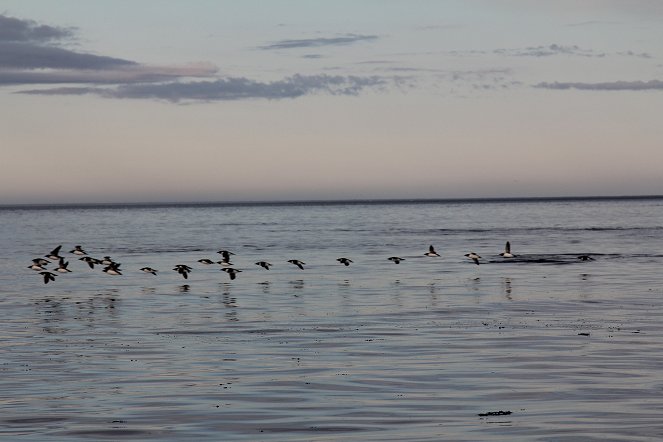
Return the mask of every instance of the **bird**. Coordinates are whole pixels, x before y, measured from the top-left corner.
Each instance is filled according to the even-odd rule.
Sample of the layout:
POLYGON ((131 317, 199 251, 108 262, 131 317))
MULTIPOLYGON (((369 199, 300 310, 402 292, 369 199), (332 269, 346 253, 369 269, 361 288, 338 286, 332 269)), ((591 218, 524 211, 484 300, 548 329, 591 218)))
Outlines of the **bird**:
POLYGON ((172 269, 182 275, 184 279, 188 279, 188 273, 192 271, 192 268, 186 265, 178 264, 172 269))
POLYGON ((58 272, 63 273, 68 273, 72 271, 67 268, 69 263, 70 262, 65 261, 64 258, 60 258, 59 263, 59 265, 57 269, 54 269, 58 272))
POLYGON ((120 265, 119 263, 113 262, 102 270, 103 272, 108 274, 111 275, 122 275, 120 268, 119 270, 120 265))
POLYGON ((335 259, 340 263, 346 265, 344 266, 349 266, 351 262, 352 264, 353 262, 351 259, 344 257, 343 257, 335 259))
POLYGON ((207 265, 210 265, 214 263, 214 261, 204 258, 206 259, 199 259, 197 262, 207 265))
POLYGON ((223 259, 219 261, 217 261, 217 265, 218 264, 222 266, 231 266, 234 264, 229 261, 230 260, 223 259))
POLYGON ((140 269, 140 270, 146 273, 150 273, 154 275, 156 275, 158 271, 150 267, 144 267, 140 269))
POLYGON ((287 261, 300 268, 301 270, 305 270, 304 269, 303 265, 305 265, 307 264, 299 260, 293 259, 287 261))
POLYGON ((396 256, 391 256, 393 257, 389 257, 388 260, 392 261, 396 264, 399 264, 400 262, 405 260, 405 258, 398 257, 396 256))
POLYGON ((432 244, 429 247, 429 251, 423 255, 433 257, 438 257, 440 256, 435 250, 432 244))
POLYGON ((72 251, 68 252, 76 255, 87 255, 87 254, 82 248, 82 246, 78 245, 76 245, 72 251))
POLYGON ((594 260, 591 256, 587 255, 581 255, 577 257, 577 258, 582 261, 592 261, 594 260))
POLYGON ((229 262, 230 260, 230 255, 235 255, 235 254, 229 251, 225 250, 219 250, 217 253, 221 254, 223 259, 223 261, 229 262))
POLYGON ((511 253, 511 248, 510 243, 508 240, 505 245, 505 249, 504 252, 500 253, 499 256, 501 256, 504 258, 512 258, 517 256, 511 253))
POLYGON ((272 264, 269 263, 265 261, 258 261, 260 262, 256 262, 255 264, 262 267, 267 270, 269 270, 272 264))
POLYGON ((44 266, 51 263, 52 262, 48 260, 43 258, 34 258, 36 259, 32 259, 33 264, 35 264, 39 266, 44 266))
POLYGON ((44 271, 47 269, 41 265, 34 263, 33 264, 27 267, 28 268, 37 271, 44 271))
POLYGON ((479 265, 479 259, 481 259, 481 256, 480 256, 474 252, 470 252, 470 253, 463 255, 474 261, 475 264, 479 265))
MULTIPOLYGON (((94 268, 95 263, 96 265, 103 264, 103 262, 95 258, 93 258, 88 256, 84 256, 78 259, 85 262, 86 262, 91 269, 95 269, 94 268)), ((111 263, 107 264, 110 265, 110 264, 111 263)))
POLYGON ((45 255, 46 258, 56 261, 60 259, 59 253, 62 246, 63 245, 59 245, 59 246, 52 250, 49 254, 45 255))
POLYGON ((110 265, 114 262, 111 258, 110 256, 104 256, 102 260, 99 260, 99 264, 106 265, 110 265))
POLYGON ((236 279, 236 274, 243 271, 233 268, 229 267, 230 268, 224 268, 220 270, 223 271, 227 273, 230 277, 231 281, 232 280, 236 279))
POLYGON ((44 284, 48 284, 49 281, 55 281, 55 276, 57 275, 53 273, 48 271, 43 271, 39 274, 42 275, 44 280, 44 284))

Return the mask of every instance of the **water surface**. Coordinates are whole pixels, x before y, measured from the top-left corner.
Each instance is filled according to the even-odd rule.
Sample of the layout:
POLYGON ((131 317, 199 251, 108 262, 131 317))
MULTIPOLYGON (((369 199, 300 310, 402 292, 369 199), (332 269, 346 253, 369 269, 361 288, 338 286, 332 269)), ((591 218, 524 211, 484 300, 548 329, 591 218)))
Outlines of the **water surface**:
POLYGON ((11 440, 405 440, 610 440, 649 441, 663 438, 663 326, 663 199, 597 200, 249 205, 1 208, 0 305, 0 438, 11 440), (61 243, 65 253, 79 243, 94 257, 109 255, 122 263, 123 276, 109 276, 66 253, 72 272, 47 285, 27 265, 61 243), (216 266, 197 264, 199 258, 221 259, 217 249, 235 251, 234 264, 243 271, 234 282, 216 266), (195 268, 186 281, 171 268, 179 262, 195 268), (498 256, 509 239, 518 258, 507 261, 498 256), (463 256, 471 250, 483 256, 479 267, 463 256), (303 272, 285 261, 295 258, 308 263, 303 272), (147 265, 161 270, 157 277, 137 271, 147 265), (434 244, 441 258, 424 257, 429 244, 434 244), (253 264, 260 259, 275 264, 269 272, 253 264), (385 259, 393 254, 407 258, 397 266, 385 259), (349 256, 355 263, 345 268, 334 259, 349 256), (580 262, 579 254, 589 254, 595 261, 580 262), (478 416, 497 411, 512 412, 504 415, 478 416))

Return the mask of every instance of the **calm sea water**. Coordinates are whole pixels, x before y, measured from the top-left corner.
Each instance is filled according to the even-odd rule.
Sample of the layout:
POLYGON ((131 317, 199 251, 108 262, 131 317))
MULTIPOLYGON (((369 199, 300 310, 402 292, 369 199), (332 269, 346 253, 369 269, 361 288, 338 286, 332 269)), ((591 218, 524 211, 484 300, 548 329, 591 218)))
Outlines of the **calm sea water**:
POLYGON ((0 438, 8 440, 381 440, 434 440, 650 441, 663 439, 663 199, 591 200, 141 207, 0 209, 0 438), (61 243, 65 253, 80 243, 94 258, 109 255, 122 264, 123 276, 109 276, 67 254, 72 272, 45 286, 37 272, 27 269, 31 259, 44 255, 61 243), (202 258, 220 259, 217 249, 233 250, 235 267, 244 271, 233 282, 217 265, 207 266, 195 262, 202 258), (171 269, 180 262, 194 268, 187 281, 171 269), (498 256, 508 239, 517 258, 508 261, 498 256), (484 257, 479 267, 463 256, 472 250, 484 257), (438 259, 422 256, 432 243, 441 255, 438 259), (145 265, 161 270, 157 277, 137 271, 145 265), (296 258, 308 263, 303 271, 286 262, 296 258), (275 265, 268 272, 253 263, 264 259, 275 265), (347 268, 334 260, 344 255, 355 262, 347 268), (397 266, 386 259, 395 254, 407 259, 397 266), (579 254, 590 254, 595 261, 580 262, 579 254))

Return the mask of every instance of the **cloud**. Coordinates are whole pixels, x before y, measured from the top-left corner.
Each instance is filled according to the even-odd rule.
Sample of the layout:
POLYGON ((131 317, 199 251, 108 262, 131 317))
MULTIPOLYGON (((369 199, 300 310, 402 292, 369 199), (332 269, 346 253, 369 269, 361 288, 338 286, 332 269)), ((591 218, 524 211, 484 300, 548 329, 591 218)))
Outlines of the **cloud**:
POLYGON ((41 25, 31 20, 26 20, 0 15, 0 69, 102 69, 123 66, 136 65, 137 63, 119 58, 77 52, 57 46, 62 40, 74 37, 74 28, 65 28, 41 25))
POLYGON ((622 23, 620 22, 615 21, 595 20, 587 20, 589 21, 584 21, 580 22, 570 23, 565 26, 570 27, 583 27, 587 26, 606 25, 618 25, 622 23))
POLYGON ((324 75, 294 75, 274 82, 261 82, 242 77, 235 77, 220 79, 213 81, 173 82, 154 84, 133 84, 121 85, 113 88, 91 87, 70 87, 30 90, 18 92, 25 94, 54 95, 79 95, 92 94, 107 98, 156 99, 173 102, 188 101, 223 101, 260 98, 272 100, 294 98, 316 93, 324 93, 334 95, 357 95, 364 89, 384 86, 388 83, 388 79, 376 76, 369 77, 347 76, 332 76, 324 75))
POLYGON ((651 80, 649 81, 624 81, 604 82, 594 83, 572 82, 554 82, 550 83, 546 82, 542 82, 535 85, 532 87, 540 88, 560 90, 577 89, 582 90, 605 91, 632 91, 655 90, 663 90, 663 81, 659 80, 651 80))
POLYGON ((141 83, 147 82, 151 83, 171 80, 183 77, 209 77, 218 71, 217 67, 208 63, 199 63, 181 66, 151 66, 134 64, 129 66, 110 69, 93 69, 79 70, 73 69, 61 70, 33 70, 29 71, 17 70, 0 70, 0 85, 69 84, 73 83, 102 84, 141 83))
POLYGON ((496 54, 511 56, 536 57, 546 57, 558 55, 566 55, 588 57, 605 57, 606 53, 598 53, 592 50, 579 48, 577 45, 564 45, 553 44, 546 46, 541 46, 529 47, 518 49, 497 49, 493 51, 496 54))
POLYGON ((81 53, 57 47, 18 42, 0 42, 0 68, 41 69, 96 69, 113 68, 119 66, 137 65, 137 62, 112 57, 81 53))
POLYGON ((360 41, 368 41, 375 40, 379 37, 373 35, 346 34, 338 37, 326 38, 300 39, 282 40, 266 45, 258 47, 260 49, 267 50, 282 49, 305 48, 327 46, 348 45, 360 41))
POLYGON ((651 59, 652 58, 651 54, 644 52, 640 53, 636 53, 630 50, 626 51, 616 53, 621 56, 632 57, 636 57, 640 58, 651 59))
POLYGON ((74 51, 58 46, 57 43, 74 36, 74 29, 41 25, 31 20, 26 20, 0 15, 0 86, 15 85, 55 84, 130 84, 142 82, 153 83, 188 77, 208 77, 216 73, 218 69, 209 63, 201 63, 178 66, 152 66, 120 58, 74 51))
MULTIPOLYGON (((74 51, 57 45, 64 40, 74 36, 74 28, 64 28, 42 25, 31 20, 18 19, 0 14, 0 86, 16 86, 61 85, 61 87, 43 87, 19 91, 15 93, 38 95, 93 95, 105 98, 152 99, 174 102, 196 102, 250 99, 268 99, 273 100, 295 98, 310 94, 355 95, 368 88, 382 88, 388 84, 398 84, 398 79, 378 76, 306 75, 297 74, 275 81, 265 82, 243 77, 213 78, 219 69, 208 63, 201 63, 178 66, 152 66, 121 58, 74 51), (205 81, 192 81, 201 77, 210 79, 205 81)), ((337 37, 302 40, 283 40, 262 48, 267 49, 345 45, 364 40, 372 40, 378 37, 367 35, 346 34, 337 37)), ((316 58, 320 55, 308 53, 303 57, 316 58)))
POLYGON ((46 25, 41 25, 34 21, 30 20, 24 20, 0 14, 0 42, 47 42, 53 40, 59 40, 72 37, 75 29, 71 28, 54 27, 46 25))

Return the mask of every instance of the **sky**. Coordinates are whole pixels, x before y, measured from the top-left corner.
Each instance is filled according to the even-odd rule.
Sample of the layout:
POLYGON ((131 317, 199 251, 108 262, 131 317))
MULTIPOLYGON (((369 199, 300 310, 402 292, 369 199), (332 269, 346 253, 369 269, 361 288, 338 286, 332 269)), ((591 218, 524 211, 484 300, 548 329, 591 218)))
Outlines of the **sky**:
POLYGON ((245 0, 239 1, 185 0, 0 0, 0 204, 238 201, 654 195, 663 195, 663 2, 656 0, 328 0, 245 0))

